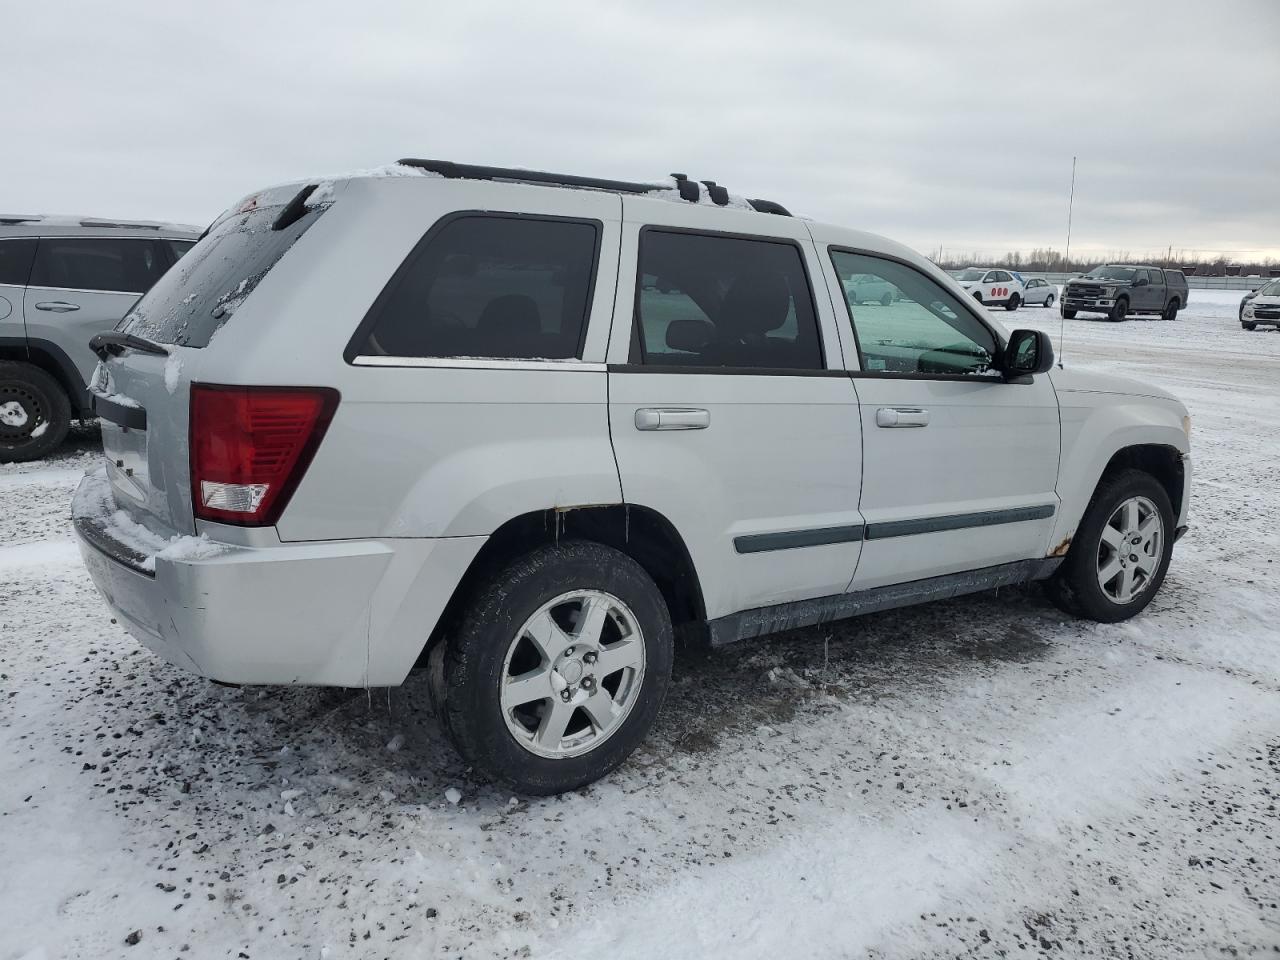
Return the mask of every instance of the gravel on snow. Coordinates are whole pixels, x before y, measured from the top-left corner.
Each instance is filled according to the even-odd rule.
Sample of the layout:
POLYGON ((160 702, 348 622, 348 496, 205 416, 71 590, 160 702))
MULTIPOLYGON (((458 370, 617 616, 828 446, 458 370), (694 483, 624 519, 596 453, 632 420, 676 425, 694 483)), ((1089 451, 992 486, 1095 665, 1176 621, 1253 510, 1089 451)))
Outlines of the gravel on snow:
MULTIPOLYGON (((46 463, 0 467, 0 960, 72 957, 735 957, 1273 956, 1280 948, 1280 592, 1275 589, 1280 542, 1280 334, 1242 332, 1234 316, 1239 295, 1198 291, 1178 321, 1067 322, 1066 364, 1139 376, 1173 389, 1193 411, 1195 473, 1190 532, 1177 547, 1168 582, 1143 617, 1110 627, 1064 619, 1034 588, 1002 591, 790 634, 708 656, 683 653, 659 728, 621 772, 579 793, 551 799, 512 797, 471 776, 440 739, 420 679, 395 690, 223 689, 154 660, 109 619, 72 547, 66 507, 79 476, 97 461, 91 431, 46 463)), ((1027 307, 1000 320, 1058 330, 1057 313, 1027 307)))

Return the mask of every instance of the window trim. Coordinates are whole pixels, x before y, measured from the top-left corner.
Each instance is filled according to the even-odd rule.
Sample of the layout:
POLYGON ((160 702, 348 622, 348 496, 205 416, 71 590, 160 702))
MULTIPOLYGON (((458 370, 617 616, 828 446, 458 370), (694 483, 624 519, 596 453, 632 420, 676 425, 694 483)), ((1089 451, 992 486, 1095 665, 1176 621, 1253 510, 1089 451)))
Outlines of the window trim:
POLYGON ((629 373, 649 372, 660 373, 680 373, 687 372, 723 374, 777 376, 781 375, 802 376, 826 375, 833 372, 844 376, 848 371, 836 370, 830 366, 824 341, 818 303, 802 241, 794 238, 739 232, 644 223, 637 232, 635 288, 633 294, 630 342, 626 364, 610 364, 610 372, 629 373), (650 232, 668 233, 789 245, 797 250, 810 299, 821 364, 815 368, 784 368, 682 365, 645 362, 644 339, 641 334, 640 311, 640 296, 642 291, 644 236, 650 232))
MULTIPOLYGON (((434 222, 413 246, 390 276, 358 325, 343 351, 343 359, 350 366, 450 367, 501 369, 587 369, 582 357, 592 317, 603 239, 604 224, 600 219, 527 212, 470 209, 450 211, 434 222), (585 298, 585 310, 576 352, 573 357, 552 359, 421 357, 364 354, 363 348, 392 296, 413 264, 435 238, 454 222, 463 219, 529 220, 587 225, 593 229, 594 237, 591 266, 585 298)), ((599 363, 588 366, 603 368, 599 363)))
MULTIPOLYGON (((40 243, 47 240, 85 240, 89 241, 118 240, 156 243, 161 240, 186 239, 154 236, 134 236, 60 235, 49 234, 36 236, 37 249, 28 273, 27 288, 37 290, 55 290, 73 293, 102 294, 141 297, 146 291, 133 291, 111 290, 96 288, 75 288, 31 283, 30 281, 40 256, 40 243)), ((160 246, 158 252, 161 260, 165 262, 165 268, 156 279, 157 280, 173 266, 174 261, 169 259, 169 254, 166 248, 160 246)), ((23 239, 13 237, 4 239, 23 239)))
MULTIPOLYGON (((859 367, 858 371, 847 371, 853 378, 882 379, 905 379, 939 381, 985 382, 1001 383, 1018 381, 1007 381, 1001 378, 970 374, 931 374, 877 371, 868 371, 860 338, 850 305, 842 290, 840 298, 845 307, 845 312, 853 337, 859 367)), ((945 289, 945 286, 908 260, 888 253, 836 244, 827 244, 827 253, 835 278, 839 283, 840 275, 834 259, 835 253, 844 253, 889 261, 905 267, 945 289)), ((998 363, 1006 343, 997 330, 970 305, 971 298, 967 296, 958 296, 952 291, 948 291, 963 308, 985 329, 991 334, 996 346, 994 360, 998 363)), ((999 373, 999 368, 993 365, 992 370, 999 373)))

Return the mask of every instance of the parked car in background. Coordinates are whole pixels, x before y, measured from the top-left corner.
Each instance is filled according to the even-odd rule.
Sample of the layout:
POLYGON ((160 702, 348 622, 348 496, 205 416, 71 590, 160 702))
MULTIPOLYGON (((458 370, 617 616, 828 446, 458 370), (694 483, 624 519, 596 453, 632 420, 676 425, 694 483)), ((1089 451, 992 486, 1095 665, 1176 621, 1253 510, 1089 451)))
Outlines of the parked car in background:
POLYGON ((1017 309, 1024 300, 1024 288, 1020 279, 1010 271, 1002 269, 969 267, 963 270, 957 278, 957 282, 979 302, 988 305, 1004 306, 1006 310, 1012 311, 1017 309))
POLYGON ((46 455, 62 442, 73 419, 93 417, 87 385, 97 360, 88 343, 95 334, 112 330, 135 301, 194 244, 201 231, 198 227, 150 222, 70 217, 0 215, 0 462, 32 460, 46 455))
POLYGON ((1159 590, 1186 518, 1191 471, 1187 409, 1160 388, 1098 373, 1056 369, 1046 332, 1004 329, 945 273, 901 243, 792 216, 776 202, 731 198, 720 185, 635 183, 408 159, 395 176, 362 176, 269 189, 238 205, 100 341, 108 351, 96 382, 106 458, 80 485, 71 512, 87 571, 124 628, 168 662, 223 683, 393 686, 421 666, 443 728, 468 764, 528 794, 574 790, 620 765, 651 729, 668 688, 676 632, 713 645, 1008 584, 1042 579, 1063 610, 1102 622, 1137 615, 1159 590), (876 278, 898 291, 892 306, 855 302, 843 282, 851 276, 876 278))
POLYGON ((1240 322, 1244 330, 1254 330, 1259 326, 1268 326, 1280 328, 1280 280, 1274 280, 1245 298, 1241 305, 1240 322))
POLYGON ((885 306, 891 305, 899 296, 897 289, 894 285, 876 276, 865 274, 854 274, 843 281, 845 293, 850 302, 857 303, 877 302, 885 306))
POLYGON ((1175 320, 1177 313, 1188 303, 1188 286, 1185 276, 1180 270, 1166 269, 1148 265, 1102 265, 1091 270, 1082 277, 1068 281, 1063 290, 1062 315, 1070 320, 1080 312, 1103 313, 1112 321, 1121 321, 1133 314, 1157 315, 1166 320, 1175 320))
POLYGON ((1042 278, 1032 278, 1025 281, 1023 296, 1025 305, 1039 305, 1043 307, 1053 307, 1057 294, 1057 287, 1042 278))

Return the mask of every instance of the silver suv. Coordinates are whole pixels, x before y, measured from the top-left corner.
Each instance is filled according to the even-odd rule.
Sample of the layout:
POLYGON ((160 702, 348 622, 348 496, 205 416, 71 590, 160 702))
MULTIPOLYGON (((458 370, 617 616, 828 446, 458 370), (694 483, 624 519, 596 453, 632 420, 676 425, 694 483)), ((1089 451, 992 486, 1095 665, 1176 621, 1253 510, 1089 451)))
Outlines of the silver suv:
POLYGON ((72 419, 93 417, 86 385, 97 360, 89 346, 91 335, 112 330, 136 299, 194 244, 201 230, 195 227, 140 221, 111 221, 91 218, 0 215, 0 463, 41 458, 62 443, 72 419))
POLYGON ((667 687, 676 635, 721 645, 776 631, 1036 579, 1064 609, 1105 622, 1139 613, 1159 588, 1187 516, 1190 425, 1183 405, 1157 388, 1119 378, 1053 369, 1050 341, 1034 330, 1005 331, 947 275, 905 247, 876 236, 791 217, 775 202, 737 199, 712 182, 629 183, 411 159, 375 174, 273 189, 245 198, 133 308, 119 331, 98 339, 105 358, 92 385, 104 423, 105 466, 84 478, 72 507, 85 565, 122 625, 163 659, 223 683, 394 686, 423 666, 442 723, 464 758, 493 777, 532 794, 568 790, 598 778, 623 761, 652 726, 667 687), (895 291, 888 305, 849 294, 872 281, 895 291))

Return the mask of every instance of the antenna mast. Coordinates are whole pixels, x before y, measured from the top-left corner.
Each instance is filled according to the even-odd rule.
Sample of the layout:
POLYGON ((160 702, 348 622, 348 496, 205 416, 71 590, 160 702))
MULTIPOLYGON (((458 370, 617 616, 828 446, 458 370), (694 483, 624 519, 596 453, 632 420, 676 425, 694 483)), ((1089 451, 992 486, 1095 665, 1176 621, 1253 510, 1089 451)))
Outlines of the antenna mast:
MULTIPOLYGON (((1076 164, 1077 158, 1073 155, 1071 183, 1069 199, 1068 224, 1066 246, 1066 252, 1064 257, 1066 272, 1070 273, 1070 245, 1071 237, 1075 179, 1076 175, 1076 164)), ((1060 303, 1060 324, 1059 369, 1063 368, 1062 359, 1065 353, 1065 314, 1060 303)), ((1067 285, 1064 283, 1064 295, 1067 285)))

